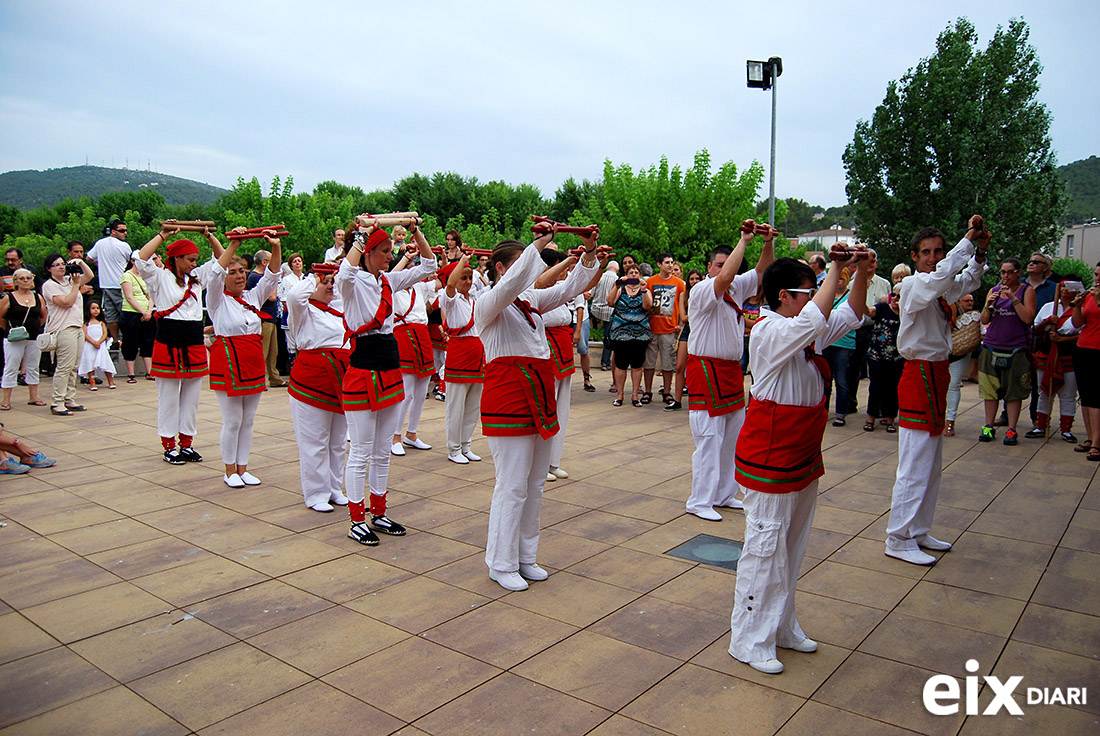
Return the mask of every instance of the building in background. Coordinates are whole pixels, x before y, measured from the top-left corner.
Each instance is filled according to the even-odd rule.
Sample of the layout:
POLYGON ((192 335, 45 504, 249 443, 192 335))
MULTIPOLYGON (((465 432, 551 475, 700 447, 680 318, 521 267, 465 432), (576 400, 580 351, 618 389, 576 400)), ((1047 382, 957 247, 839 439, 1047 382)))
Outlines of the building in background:
POLYGON ((1095 267, 1100 261, 1100 221, 1093 219, 1086 223, 1065 228, 1061 241, 1055 247, 1055 257, 1072 258, 1083 261, 1091 268, 1095 267))

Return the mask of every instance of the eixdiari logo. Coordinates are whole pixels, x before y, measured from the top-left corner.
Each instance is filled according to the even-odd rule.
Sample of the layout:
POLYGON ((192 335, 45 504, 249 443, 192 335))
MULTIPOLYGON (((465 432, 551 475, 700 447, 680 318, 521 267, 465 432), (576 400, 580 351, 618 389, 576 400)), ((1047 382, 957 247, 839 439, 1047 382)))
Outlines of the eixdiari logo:
MULTIPOLYGON (((952 715, 959 712, 959 700, 964 699, 966 715, 979 715, 979 691, 982 680, 988 685, 993 697, 980 715, 996 715, 1002 710, 1015 717, 1025 714, 1015 697, 1015 691, 1024 679, 1024 676, 1012 676, 1002 682, 1000 678, 992 675, 983 677, 969 676, 964 678, 965 698, 960 692, 958 679, 949 675, 934 675, 927 680, 923 689, 923 704, 927 711, 934 715, 952 715)), ((1087 689, 1082 687, 1052 688, 1027 687, 1026 692, 1026 705, 1087 705, 1087 689)), ((970 659, 965 664, 966 671, 974 674, 979 668, 978 660, 970 659)))

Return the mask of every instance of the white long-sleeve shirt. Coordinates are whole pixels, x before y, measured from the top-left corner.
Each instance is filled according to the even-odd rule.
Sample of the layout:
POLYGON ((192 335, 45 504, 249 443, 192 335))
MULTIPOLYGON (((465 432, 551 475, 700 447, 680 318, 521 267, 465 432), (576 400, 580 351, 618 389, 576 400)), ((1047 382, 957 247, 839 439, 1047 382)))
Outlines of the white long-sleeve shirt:
MULTIPOLYGON (((861 320, 846 302, 833 310, 827 320, 818 306, 810 301, 796 317, 786 318, 762 305, 759 319, 754 325, 750 345, 750 363, 753 367, 752 397, 792 406, 816 406, 823 398, 824 384, 820 373, 814 363, 805 357, 805 348, 816 342, 816 347, 828 346, 842 335, 860 325, 861 320)), ((696 328, 692 317, 692 335, 696 328)), ((693 291, 703 285, 697 284, 693 291)))
POLYGON ((964 237, 930 273, 917 272, 903 279, 899 303, 900 325, 897 342, 899 353, 907 360, 943 361, 949 359, 951 351, 951 327, 938 300, 943 297, 950 305, 978 287, 986 266, 973 259, 974 245, 964 237))
POLYGON ((484 345, 487 361, 506 356, 523 356, 547 360, 550 356, 543 319, 539 314, 532 313, 533 328, 519 309, 512 305, 517 297, 539 312, 546 312, 572 299, 582 292, 598 269, 598 263, 588 268, 579 262, 565 279, 546 289, 532 289, 535 280, 546 268, 538 249, 529 245, 493 287, 479 296, 475 313, 475 323, 484 345))
MULTIPOLYGON (((217 261, 213 261, 207 282, 206 300, 207 310, 213 324, 216 335, 226 337, 261 334, 261 321, 260 317, 223 292, 227 272, 217 261)), ((254 287, 245 290, 240 296, 243 300, 257 309, 261 309, 266 298, 277 285, 280 273, 265 270, 264 274, 254 287)))
MULTIPOLYGON (((340 296, 344 304, 345 323, 353 331, 369 323, 374 319, 380 303, 382 290, 381 274, 377 277, 343 260, 340 264, 335 280, 336 291, 340 296)), ((419 264, 411 268, 396 272, 385 274, 393 293, 403 290, 422 280, 436 270, 436 259, 421 259, 419 264)), ((381 327, 370 330, 367 334, 393 334, 393 311, 383 321, 381 327)))
MULTIPOLYGON (((308 304, 310 297, 317 289, 316 277, 312 274, 305 276, 285 293, 288 311, 288 327, 299 350, 345 347, 343 319, 308 304)), ((342 302, 338 295, 334 295, 328 306, 335 311, 342 312, 342 302)))
MULTIPOLYGON (((448 329, 462 329, 468 324, 475 310, 476 299, 465 296, 456 291, 455 297, 448 297, 445 290, 439 295, 439 304, 448 329)), ((462 337, 475 337, 480 335, 476 322, 469 329, 462 333, 462 337)), ((471 288, 471 296, 474 289, 471 288)))
POLYGON ((393 301, 395 322, 398 316, 405 314, 404 323, 428 325, 427 303, 434 300, 434 289, 431 284, 421 281, 408 288, 393 294, 393 301), (414 292, 416 296, 414 303, 413 298, 414 292))
MULTIPOLYGON (((159 311, 166 310, 178 303, 186 291, 187 285, 179 286, 173 273, 166 268, 157 266, 152 260, 145 261, 139 258, 135 260, 139 274, 146 283, 154 310, 159 311)), ((203 317, 203 307, 202 294, 203 286, 208 279, 211 271, 211 264, 217 261, 211 261, 194 269, 191 274, 200 282, 192 287, 193 297, 186 300, 180 307, 165 318, 190 321, 201 321, 203 317)))
MULTIPOLYGON (((709 276, 691 288, 688 298, 688 308, 690 331, 688 338, 688 352, 692 355, 739 361, 744 351, 744 322, 740 314, 715 292, 715 277, 709 276)), ((757 292, 759 280, 755 268, 734 277, 726 293, 740 308, 746 300, 757 292)))

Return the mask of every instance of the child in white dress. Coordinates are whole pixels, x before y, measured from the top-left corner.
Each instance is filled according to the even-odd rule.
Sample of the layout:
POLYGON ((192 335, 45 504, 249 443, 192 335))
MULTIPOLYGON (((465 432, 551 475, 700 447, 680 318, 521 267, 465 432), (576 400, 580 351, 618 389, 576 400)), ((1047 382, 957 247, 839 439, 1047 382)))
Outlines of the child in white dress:
POLYGON ((92 300, 89 304, 89 311, 84 324, 85 339, 78 369, 79 374, 88 378, 91 391, 97 391, 96 379, 97 375, 105 375, 109 390, 117 388, 114 379, 115 366, 109 355, 109 348, 113 342, 107 332, 105 324, 100 320, 101 310, 99 303, 92 300))

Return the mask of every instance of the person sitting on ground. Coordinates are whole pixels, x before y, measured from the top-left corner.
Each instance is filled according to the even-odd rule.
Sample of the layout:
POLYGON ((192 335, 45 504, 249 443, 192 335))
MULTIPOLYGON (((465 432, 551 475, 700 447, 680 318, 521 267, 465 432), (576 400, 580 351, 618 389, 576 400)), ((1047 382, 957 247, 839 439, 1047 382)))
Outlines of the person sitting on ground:
POLYGON ((18 439, 5 432, 4 425, 0 422, 0 474, 24 474, 33 468, 44 468, 53 466, 57 461, 29 447, 18 439))

